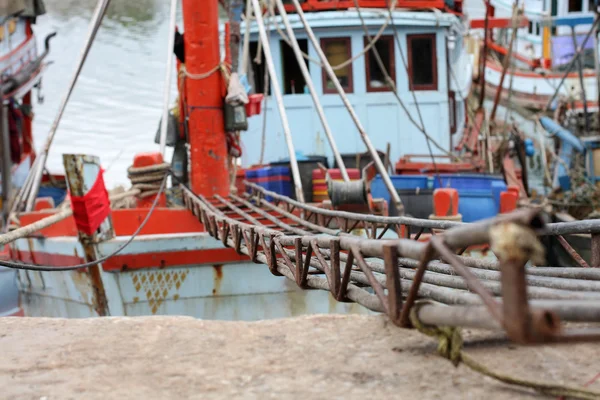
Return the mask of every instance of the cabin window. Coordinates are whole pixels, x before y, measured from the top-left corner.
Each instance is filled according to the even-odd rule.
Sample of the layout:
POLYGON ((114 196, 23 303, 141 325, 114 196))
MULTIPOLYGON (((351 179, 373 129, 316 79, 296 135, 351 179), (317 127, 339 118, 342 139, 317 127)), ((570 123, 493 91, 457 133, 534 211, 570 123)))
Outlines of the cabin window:
MULTIPOLYGON (((250 72, 251 72, 251 76, 248 77, 250 83, 253 89, 253 93, 257 93, 264 94, 265 77, 266 69, 265 61, 263 53, 258 54, 258 41, 251 41, 249 47, 249 58, 250 56, 249 64, 252 68, 250 72), (260 62, 256 62, 258 58, 260 62)), ((271 89, 269 84, 268 92, 269 96, 271 93, 271 89)))
POLYGON ((437 67, 436 44, 436 38, 435 34, 414 34, 407 35, 408 57, 409 81, 409 86, 410 90, 437 90, 437 67))
POLYGON ((590 12, 594 12, 596 11, 596 7, 595 0, 588 0, 588 10, 586 10, 590 12))
MULTIPOLYGON (((334 69, 335 75, 346 93, 353 93, 352 62, 342 68, 335 68, 336 66, 345 62, 351 58, 351 40, 348 36, 344 38, 325 38, 321 39, 321 47, 328 61, 334 69)), ((323 89, 323 93, 337 93, 334 84, 329 78, 327 73, 324 68, 322 71, 323 89)))
MULTIPOLYGON (((280 41, 282 58, 283 78, 284 93, 289 94, 304 93, 306 84, 305 80, 292 47, 284 41, 280 41)), ((302 52, 308 53, 308 39, 298 39, 297 41, 302 52)), ((306 59, 305 64, 310 68, 306 59)))
POLYGON ((568 5, 568 11, 571 12, 580 12, 584 10, 582 8, 583 2, 582 0, 569 0, 568 5))
MULTIPOLYGON (((385 72, 381 70, 373 48, 366 53, 366 76, 367 92, 392 91, 393 87, 386 80, 385 72)), ((380 57, 386 72, 391 78, 394 83, 396 82, 394 48, 394 40, 392 36, 381 36, 373 47, 375 48, 380 57)), ((364 38, 365 46, 368 46, 369 42, 368 38, 364 38)))

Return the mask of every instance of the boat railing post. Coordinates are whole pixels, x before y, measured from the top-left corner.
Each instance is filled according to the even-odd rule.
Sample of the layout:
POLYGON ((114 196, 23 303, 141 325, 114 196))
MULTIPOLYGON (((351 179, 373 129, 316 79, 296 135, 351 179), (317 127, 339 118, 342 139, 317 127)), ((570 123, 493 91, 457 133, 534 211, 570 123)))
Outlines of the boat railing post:
MULTIPOLYGON (((64 154, 63 159, 68 187, 71 197, 82 197, 88 194, 93 187, 95 193, 105 191, 109 208, 110 205, 103 181, 97 181, 103 176, 99 158, 94 156, 75 154, 64 154)), ((86 231, 81 225, 76 223, 77 227, 79 240, 84 250, 85 262, 93 262, 99 258, 96 245, 101 241, 112 239, 115 235, 112 222, 112 217, 109 210, 108 215, 94 232, 86 231)), ((93 292, 92 299, 95 310, 99 316, 110 316, 108 300, 105 292, 102 265, 96 265, 88 268, 88 273, 93 292)), ((91 218, 92 215, 81 215, 81 210, 73 205, 75 218, 91 218)))

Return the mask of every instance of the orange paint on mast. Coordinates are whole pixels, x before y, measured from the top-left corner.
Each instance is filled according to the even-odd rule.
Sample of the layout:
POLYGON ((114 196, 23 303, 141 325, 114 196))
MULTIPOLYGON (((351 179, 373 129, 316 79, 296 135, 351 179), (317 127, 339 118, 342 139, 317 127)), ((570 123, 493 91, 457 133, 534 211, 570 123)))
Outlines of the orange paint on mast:
POLYGON ((225 196, 229 194, 229 176, 227 162, 228 153, 224 125, 223 98, 222 91, 223 79, 219 69, 202 79, 194 79, 194 75, 205 75, 214 70, 220 63, 220 51, 218 9, 218 0, 183 0, 185 55, 186 70, 191 76, 186 77, 186 96, 189 119, 190 167, 190 188, 199 195, 210 196, 217 194, 225 196))

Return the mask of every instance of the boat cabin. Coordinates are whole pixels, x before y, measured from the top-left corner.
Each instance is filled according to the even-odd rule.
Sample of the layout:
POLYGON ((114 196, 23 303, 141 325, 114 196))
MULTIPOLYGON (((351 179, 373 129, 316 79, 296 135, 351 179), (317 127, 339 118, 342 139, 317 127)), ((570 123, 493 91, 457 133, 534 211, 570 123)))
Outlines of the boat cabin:
MULTIPOLYGON (((465 100, 470 87, 472 62, 462 43, 462 23, 455 14, 438 11, 393 11, 392 23, 388 9, 361 9, 362 17, 371 37, 378 37, 375 46, 390 76, 395 83, 400 100, 417 123, 424 122, 426 132, 447 151, 457 142, 465 120, 465 100)), ((424 135, 409 119, 386 80, 371 51, 364 51, 369 43, 364 31, 359 13, 354 9, 305 12, 306 17, 375 147, 383 152, 389 144, 391 160, 398 160, 403 154, 427 153, 427 143, 424 135)), ((265 16, 265 25, 269 34, 270 45, 296 150, 301 154, 327 156, 333 166, 333 156, 292 48, 286 42, 285 29, 279 16, 265 16)), ((290 12, 288 16, 302 50, 308 56, 306 62, 341 154, 363 153, 366 149, 350 116, 335 88, 323 68, 298 16, 290 12)), ((269 95, 262 117, 249 119, 249 130, 242 135, 243 148, 242 165, 246 167, 259 163, 262 143, 263 124, 266 124, 265 163, 289 158, 275 98, 269 95)), ((252 23, 251 30, 248 79, 254 93, 263 93, 265 88, 265 64, 260 53, 258 26, 252 23)), ((440 150, 432 146, 433 154, 441 154, 440 150)), ((314 2, 308 1, 305 6, 308 10, 314 2)))

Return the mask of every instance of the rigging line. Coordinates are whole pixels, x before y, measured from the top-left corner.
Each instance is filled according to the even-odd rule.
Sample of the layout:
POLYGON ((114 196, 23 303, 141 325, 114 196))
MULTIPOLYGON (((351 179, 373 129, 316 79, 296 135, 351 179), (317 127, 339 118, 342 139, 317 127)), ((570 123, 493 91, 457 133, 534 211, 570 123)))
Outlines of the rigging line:
MULTIPOLYGON (((267 107, 269 95, 270 76, 269 75, 268 68, 264 67, 263 80, 263 94, 264 98, 263 103, 263 109, 264 107, 263 115, 261 139, 261 149, 259 161, 259 165, 263 164, 266 145, 267 121, 267 107)), ((273 10, 269 7, 268 23, 267 28, 267 40, 271 41, 270 40, 271 30, 273 19, 273 10)), ((256 54, 256 58, 258 58, 260 54, 256 54)))
POLYGON ((345 165, 344 161, 339 151, 334 137, 318 95, 311 78, 310 72, 302 56, 298 42, 292 27, 289 22, 287 13, 281 0, 275 0, 284 25, 291 41, 293 51, 304 80, 313 102, 314 108, 318 115, 325 134, 328 141, 335 160, 337 163, 343 180, 346 182, 350 181, 345 165))
POLYGON ((71 271, 94 266, 106 261, 118 254, 133 242, 133 241, 139 234, 149 220, 157 205, 161 195, 164 191, 169 173, 163 179, 161 186, 152 205, 151 206, 145 218, 136 230, 126 242, 119 248, 110 254, 97 260, 72 266, 62 267, 43 266, 30 264, 10 262, 11 261, 0 261, 0 266, 13 269, 37 271, 46 271, 50 272, 65 271, 71 271))
MULTIPOLYGON (((441 151, 452 158, 458 159, 458 158, 445 149, 430 136, 425 129, 421 117, 421 125, 419 125, 412 115, 410 111, 400 97, 395 83, 389 74, 384 64, 376 47, 373 42, 359 7, 356 0, 354 0, 357 11, 366 36, 370 43, 368 44, 373 44, 372 50, 381 71, 384 75, 386 80, 390 85, 393 93, 399 104, 408 117, 410 122, 422 133, 424 134, 429 144, 431 142, 441 151)), ((391 8, 392 10, 396 7, 393 1, 391 8)), ((431 147, 430 150, 430 154, 432 155, 431 147)))
POLYGON ((26 196, 26 211, 32 211, 34 206, 39 190, 43 174, 43 169, 46 163, 49 153, 52 144, 62 118, 75 87, 88 55, 98 31, 101 26, 102 21, 111 0, 98 0, 95 10, 89 25, 87 35, 75 69, 73 73, 66 92, 63 97, 57 113, 51 127, 43 149, 36 159, 29 173, 33 176, 30 189, 26 196))
MULTIPOLYGON (((425 130, 425 126, 419 104, 411 81, 408 67, 405 56, 400 43, 399 36, 394 20, 392 8, 395 3, 395 0, 392 1, 391 6, 389 0, 386 0, 387 9, 390 17, 392 29, 394 34, 394 38, 398 48, 408 79, 410 93, 411 92, 422 128, 422 132, 426 137, 426 141, 428 149, 434 168, 435 173, 441 188, 442 184, 437 165, 431 146, 431 142, 432 140, 425 130)), ((450 152, 443 151, 450 156, 452 160, 452 156, 450 152)), ((436 145, 436 147, 440 148, 442 146, 436 145)), ((438 71, 434 71, 436 74, 438 71)))

